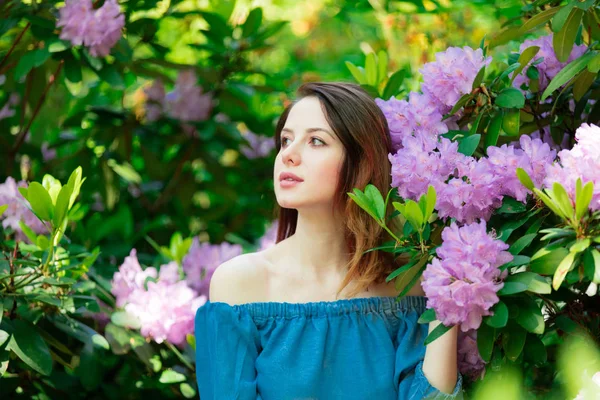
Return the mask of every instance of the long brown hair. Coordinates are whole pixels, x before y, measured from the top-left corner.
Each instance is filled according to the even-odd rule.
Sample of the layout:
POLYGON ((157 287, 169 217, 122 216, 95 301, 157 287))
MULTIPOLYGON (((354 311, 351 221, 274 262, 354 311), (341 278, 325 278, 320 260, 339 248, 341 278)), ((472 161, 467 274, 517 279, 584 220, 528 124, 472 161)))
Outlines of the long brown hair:
MULTIPOLYGON (((377 187, 384 197, 390 189, 391 179, 391 168, 387 155, 393 151, 387 121, 383 113, 369 94, 357 84, 338 82, 327 83, 313 82, 303 84, 297 91, 297 98, 284 110, 277 123, 275 137, 277 152, 281 147, 281 133, 291 109, 303 97, 314 96, 319 99, 328 123, 345 147, 346 152, 334 201, 334 208, 343 210, 345 229, 345 239, 350 252, 346 275, 339 288, 337 295, 351 282, 355 283, 348 296, 352 297, 374 284, 381 283, 397 266, 392 254, 380 251, 364 252, 378 246, 389 237, 376 221, 357 205, 347 194, 357 188, 363 190, 370 183, 377 187)), ((296 229, 298 214, 297 210, 277 206, 278 224, 277 243, 294 234, 296 229)), ((388 208, 386 215, 392 211, 388 208)))

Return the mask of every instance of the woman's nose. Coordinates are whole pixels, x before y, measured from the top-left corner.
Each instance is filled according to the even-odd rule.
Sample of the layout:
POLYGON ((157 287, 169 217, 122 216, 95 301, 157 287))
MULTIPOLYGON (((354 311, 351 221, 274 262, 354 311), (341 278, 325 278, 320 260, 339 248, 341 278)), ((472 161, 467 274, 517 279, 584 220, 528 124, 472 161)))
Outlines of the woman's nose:
POLYGON ((301 154, 300 156, 301 151, 299 143, 291 143, 283 150, 282 157, 284 164, 293 163, 291 164, 298 165, 301 159, 301 154))

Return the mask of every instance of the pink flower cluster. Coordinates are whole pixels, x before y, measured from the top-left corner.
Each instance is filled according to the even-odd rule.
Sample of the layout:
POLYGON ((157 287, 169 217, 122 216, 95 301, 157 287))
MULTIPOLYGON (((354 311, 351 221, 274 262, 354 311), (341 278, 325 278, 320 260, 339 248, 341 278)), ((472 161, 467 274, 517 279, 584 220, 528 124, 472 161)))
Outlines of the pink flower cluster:
POLYGON ((228 260, 241 254, 243 250, 241 246, 224 242, 218 245, 207 243, 201 243, 195 237, 188 253, 184 258, 182 262, 184 271, 186 275, 185 279, 190 287, 200 294, 209 295, 209 291, 210 281, 214 272, 219 265, 228 260))
POLYGON ((279 225, 278 220, 275 220, 260 239, 259 242, 259 247, 258 251, 261 251, 271 247, 276 244, 278 228, 279 225))
POLYGON ((539 139, 532 139, 525 135, 520 138, 520 150, 511 145, 504 145, 500 148, 491 146, 487 148, 489 157, 477 159, 458 153, 458 143, 442 138, 435 142, 421 136, 408 136, 403 140, 402 147, 396 154, 388 156, 391 163, 392 187, 398 188, 398 194, 403 198, 416 200, 427 191, 428 185, 433 185, 436 190, 438 199, 436 207, 440 218, 454 218, 460 222, 470 223, 477 219, 488 220, 495 209, 500 206, 505 195, 511 196, 521 201, 525 201, 528 190, 521 185, 516 175, 516 167, 524 168, 532 177, 537 184, 541 184, 545 176, 545 167, 554 160, 555 152, 539 139))
POLYGON ((103 57, 107 56, 112 48, 122 36, 122 30, 125 24, 125 17, 120 8, 116 0, 105 0, 103 6, 97 9, 94 9, 92 0, 65 0, 65 6, 58 11, 60 15, 57 23, 57 27, 62 27, 60 38, 64 40, 69 40, 74 45, 78 46, 82 44, 88 48, 91 55, 97 57, 103 57))
POLYGON ((243 136, 248 143, 248 145, 244 145, 240 147, 240 151, 249 159, 263 158, 269 156, 269 155, 275 147, 275 141, 273 137, 263 135, 259 135, 254 133, 250 131, 246 131, 243 136))
POLYGON ((158 120, 165 113, 172 118, 177 119, 183 122, 200 122, 208 119, 212 110, 213 104, 212 94, 208 93, 204 94, 202 87, 198 85, 198 80, 195 72, 192 68, 179 73, 173 90, 166 94, 163 83, 160 80, 154 81, 150 87, 144 90, 147 97, 145 108, 147 121, 152 122, 158 120))
POLYGON ((27 187, 27 184, 23 181, 17 183, 14 178, 8 177, 4 183, 0 184, 0 205, 8 205, 7 209, 0 217, 2 220, 2 226, 6 228, 10 227, 15 231, 17 240, 28 241, 27 237, 23 233, 19 225, 19 221, 21 221, 36 233, 39 234, 49 233, 48 229, 38 217, 30 210, 28 201, 18 192, 18 187, 27 187))
POLYGON ((513 86, 519 88, 524 84, 529 87, 530 78, 527 75, 527 69, 535 62, 543 58, 543 61, 536 65, 539 75, 539 90, 542 91, 547 87, 549 83, 556 75, 560 71, 569 63, 579 57, 585 52, 587 47, 584 45, 574 45, 570 55, 567 61, 563 63, 559 62, 556 57, 553 45, 553 34, 534 39, 526 40, 520 45, 519 52, 521 53, 526 49, 533 46, 538 46, 540 49, 534 58, 526 66, 521 74, 517 75, 513 81, 513 86))
POLYGON ((513 257, 509 252, 505 251, 509 246, 486 232, 486 223, 482 221, 458 227, 454 222, 442 231, 443 244, 437 249, 437 255, 427 267, 423 274, 424 279, 422 286, 427 298, 427 307, 435 309, 437 319, 448 326, 460 324, 462 332, 479 328, 483 316, 491 315, 490 308, 500 300, 496 294, 504 285, 502 281, 506 276, 508 271, 500 271, 499 266, 511 261, 513 257))
POLYGON ((154 266, 143 269, 139 263, 136 250, 132 249, 130 253, 113 277, 111 292, 115 295, 117 307, 122 307, 141 322, 141 332, 144 336, 153 338, 158 344, 166 340, 177 345, 183 345, 187 334, 193 333, 195 313, 199 307, 206 303, 207 297, 203 295, 199 295, 181 279, 178 263, 174 262, 161 266, 158 271, 154 266))
POLYGON ((581 178, 583 185, 591 181, 594 185, 593 196, 589 208, 595 211, 600 209, 600 166, 600 127, 593 124, 584 123, 577 130, 575 136, 577 142, 573 148, 569 150, 561 150, 558 154, 560 161, 546 166, 546 175, 543 186, 551 188, 554 182, 557 182, 564 186, 573 201, 575 200, 576 186, 577 179, 581 178))
POLYGON ((481 357, 477 345, 477 330, 473 329, 466 332, 459 330, 458 337, 458 366, 460 373, 464 376, 468 376, 473 381, 483 379, 485 375, 485 362, 481 357))
POLYGON ((374 100, 383 112, 387 119, 393 146, 396 149, 400 148, 405 137, 410 136, 414 134, 429 139, 434 142, 437 141, 437 137, 441 134, 448 132, 448 127, 446 123, 442 122, 443 115, 432 98, 427 95, 414 92, 411 92, 408 101, 404 100, 399 100, 392 96, 387 102, 379 98, 374 100))
POLYGON ((473 50, 472 48, 466 46, 462 48, 454 47, 449 47, 446 51, 437 53, 435 62, 430 62, 425 64, 420 71, 423 76, 423 81, 422 88, 423 92, 433 99, 447 108, 446 112, 457 103, 461 96, 471 92, 473 83, 479 71, 484 65, 488 65, 492 61, 491 57, 484 57, 482 49, 473 50))

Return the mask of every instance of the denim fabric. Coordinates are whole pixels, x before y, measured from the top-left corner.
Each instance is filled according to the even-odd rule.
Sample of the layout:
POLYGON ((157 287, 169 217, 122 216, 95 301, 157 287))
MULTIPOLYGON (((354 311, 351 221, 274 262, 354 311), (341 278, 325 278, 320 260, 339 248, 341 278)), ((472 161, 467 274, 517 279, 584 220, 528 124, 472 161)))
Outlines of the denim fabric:
POLYGON ((462 376, 458 373, 456 386, 452 394, 446 394, 435 389, 423 374, 422 365, 425 352, 424 340, 428 333, 428 324, 418 324, 417 319, 425 311, 426 298, 418 296, 406 296, 397 301, 394 297, 359 298, 326 302, 294 303, 262 302, 231 306, 225 303, 209 302, 198 309, 195 321, 197 381, 201 400, 343 400, 379 400, 462 399, 462 376))

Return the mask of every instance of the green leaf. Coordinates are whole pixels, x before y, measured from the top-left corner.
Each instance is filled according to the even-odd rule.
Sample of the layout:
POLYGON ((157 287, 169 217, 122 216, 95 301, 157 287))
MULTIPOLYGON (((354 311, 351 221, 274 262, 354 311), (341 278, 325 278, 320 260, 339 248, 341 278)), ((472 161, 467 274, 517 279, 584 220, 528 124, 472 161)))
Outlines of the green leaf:
POLYGON ((0 322, 1 324, 4 310, 4 300, 2 296, 0 296, 0 322))
POLYGON ((379 220, 383 220, 385 216, 385 204, 382 196, 378 189, 372 184, 368 184, 365 190, 365 194, 369 200, 372 205, 372 209, 375 211, 376 215, 379 220))
POLYGON ((366 57, 365 69, 366 73, 367 80, 367 84, 371 86, 376 87, 378 83, 377 78, 378 72, 376 62, 375 53, 369 53, 366 57))
POLYGON ((111 64, 105 64, 102 69, 96 72, 100 79, 108 84, 115 89, 125 89, 125 83, 123 79, 121 71, 119 71, 115 65, 111 64))
POLYGON ((427 309, 422 313, 417 322, 421 324, 429 323, 437 319, 435 310, 433 308, 427 309))
POLYGON ((520 110, 515 108, 516 109, 511 109, 506 111, 503 117, 502 128, 508 135, 515 136, 519 134, 520 124, 520 110))
POLYGON ((559 32, 553 35, 553 45, 557 59, 561 62, 566 62, 570 55, 574 44, 578 29, 579 29, 584 12, 578 8, 574 8, 570 13, 565 22, 564 25, 559 32))
POLYGON ((367 83, 367 79, 363 70, 360 69, 352 63, 348 61, 345 62, 345 63, 347 67, 350 71, 352 75, 357 82, 362 85, 367 83))
POLYGON ((488 127, 485 135, 484 144, 486 148, 490 146, 496 146, 502 124, 503 114, 502 110, 499 110, 492 118, 488 127))
POLYGON ((591 250, 591 252, 593 259, 595 268, 592 280, 595 283, 600 284, 600 252, 596 249, 595 248, 591 250))
POLYGON ((525 283, 517 281, 511 281, 507 278, 504 283, 503 287, 496 293, 501 296, 506 296, 515 294, 520 293, 526 291, 528 287, 525 283))
POLYGON ((196 390, 189 384, 185 382, 180 384, 180 390, 182 394, 185 398, 195 398, 196 396, 196 390))
POLYGON ((508 268, 516 266, 519 266, 528 265, 530 261, 530 257, 525 256, 521 255, 517 255, 512 258, 514 259, 507 263, 500 266, 500 270, 503 271, 508 268))
POLYGON ((571 270, 572 265, 576 255, 576 253, 569 252, 566 256, 560 263, 554 273, 552 284, 553 290, 558 290, 565 278, 567 273, 571 270))
POLYGON ((502 328, 507 325, 508 319, 509 314, 508 309, 505 303, 500 301, 492 308, 493 316, 485 317, 487 325, 494 328, 502 328))
POLYGON ((553 275, 561 262, 570 252, 566 249, 561 247, 550 251, 544 248, 534 254, 529 265, 529 269, 533 272, 543 275, 553 275))
POLYGON ((414 231, 419 231, 422 229, 423 221, 424 216, 423 215, 420 208, 417 203, 411 200, 407 200, 405 207, 406 212, 405 216, 413 227, 414 231))
POLYGON ((23 320, 16 319, 11 321, 14 331, 8 344, 7 348, 12 351, 24 362, 30 367, 43 375, 49 376, 52 371, 52 359, 49 348, 43 339, 39 334, 35 326, 23 320))
POLYGON ((363 192, 356 188, 354 190, 355 193, 347 193, 350 198, 360 207, 376 220, 378 219, 376 212, 373 208, 373 205, 367 197, 363 192))
POLYGON ((584 55, 574 60, 563 68, 552 80, 548 86, 542 94, 541 101, 543 101, 553 93, 557 89, 564 85, 582 70, 586 67, 589 62, 597 53, 591 53, 584 54, 584 55))
POLYGON ((452 328, 452 326, 448 327, 441 323, 430 333, 429 333, 425 340, 424 345, 427 345, 431 343, 440 337, 452 328))
POLYGON ((534 234, 530 234, 523 236, 515 241, 510 247, 508 251, 512 254, 515 255, 520 254, 523 249, 530 245, 533 240, 537 235, 536 233, 532 233, 534 234))
POLYGON ((496 329, 486 324, 481 324, 477 331, 477 347, 481 357, 485 362, 490 362, 496 337, 496 329))
POLYGON ((404 69, 396 71, 388 80, 382 95, 383 100, 388 100, 392 97, 398 94, 400 88, 405 78, 406 72, 404 69))
MULTIPOLYGON (((0 349, 4 344, 4 343, 8 341, 10 338, 10 334, 7 332, 3 330, 0 330, 0 349)), ((4 350, 1 351, 4 352, 4 350)))
POLYGON ((542 191, 536 188, 533 188, 533 191, 537 196, 541 198, 545 205, 549 208, 557 215, 563 219, 567 219, 567 217, 562 211, 560 207, 556 204, 555 204, 554 200, 542 191))
POLYGON ((51 221, 53 217, 54 213, 54 207, 52 203, 52 199, 47 191, 40 183, 36 182, 31 182, 28 188, 28 200, 33 210, 40 219, 47 221, 51 221))
POLYGON ((53 225, 55 229, 61 226, 66 215, 67 215, 69 204, 73 189, 69 184, 67 184, 61 188, 60 192, 57 198, 55 206, 55 212, 53 218, 53 225))
POLYGON ((526 33, 549 21, 560 9, 560 7, 553 7, 536 14, 521 26, 517 28, 513 27, 506 28, 499 32, 495 37, 491 39, 488 48, 492 48, 522 37, 526 33))
POLYGON ((598 73, 600 70, 600 54, 596 54, 589 62, 587 66, 588 71, 594 73, 598 73))
POLYGON ((184 382, 186 379, 185 375, 170 369, 163 371, 159 379, 159 382, 165 384, 171 384, 175 383, 184 382))
POLYGON ((231 35, 232 29, 228 25, 226 20, 218 14, 204 11, 200 13, 208 24, 210 25, 210 30, 218 37, 223 38, 231 35))
POLYGON ((573 91, 574 100, 579 101, 585 95, 595 81, 598 73, 592 73, 584 69, 578 76, 574 82, 573 91))
POLYGON ((512 361, 516 361, 519 356, 523 350, 527 334, 527 333, 520 325, 514 324, 509 324, 503 333, 502 342, 503 347, 505 351, 506 356, 512 361))
POLYGON ((508 108, 520 108, 524 107, 525 99, 523 93, 519 90, 515 88, 510 87, 505 89, 500 92, 496 99, 495 104, 501 107, 508 108))
POLYGON ((515 78, 522 72, 525 67, 535 56, 539 52, 540 46, 532 46, 525 49, 520 55, 518 60, 519 66, 514 72, 512 76, 510 81, 511 85, 515 78))
POLYGON ((436 191, 433 185, 429 185, 427 190, 426 197, 426 211, 424 217, 424 221, 427 222, 431 216, 435 208, 437 200, 437 196, 436 191))
POLYGON ((484 79, 486 66, 484 65, 478 72, 473 82, 472 89, 479 88, 484 79))
POLYGON ((537 334, 543 334, 545 329, 545 322, 540 308, 532 298, 528 297, 525 297, 519 300, 519 313, 516 318, 516 322, 528 331, 537 334))
POLYGON ((28 52, 21 56, 17 65, 14 70, 14 77, 15 81, 18 81, 25 77, 32 69, 41 65, 49 59, 51 55, 47 48, 42 49, 38 49, 28 52))
POLYGON ((579 253, 584 251, 590 246, 591 242, 589 238, 586 238, 582 239, 578 239, 575 244, 574 244, 570 247, 569 251, 573 253, 579 253))
POLYGON ((574 211, 573 205, 570 198, 568 194, 564 188, 560 183, 556 182, 553 184, 552 191, 553 197, 557 204, 568 219, 572 219, 574 215, 574 211))
POLYGON ((573 1, 562 7, 560 9, 552 19, 552 31, 555 33, 559 32, 563 28, 565 23, 571 12, 576 2, 573 1))
POLYGON ((70 185, 73 189, 69 203, 69 208, 70 210, 75 201, 79 194, 82 185, 85 179, 82 180, 82 169, 80 165, 72 172, 69 178, 67 185, 70 185))
POLYGON ((2 215, 8 208, 8 204, 4 204, 6 205, 1 205, 0 208, 0 216, 2 216, 2 215))
POLYGON ((472 96, 469 92, 460 98, 447 115, 448 116, 455 114, 458 110, 462 108, 472 96))
POLYGON ((547 352, 546 348, 544 344, 537 335, 532 334, 528 334, 524 348, 524 354, 527 359, 537 365, 543 364, 547 362, 547 352))
POLYGON ((141 326, 139 319, 134 315, 128 313, 124 311, 116 311, 111 316, 111 322, 116 325, 122 327, 134 329, 139 329, 141 326))
POLYGON ((525 204, 511 197, 505 196, 503 199, 502 206, 495 211, 499 214, 513 214, 525 212, 527 208, 525 204))
POLYGON ((262 22, 263 17, 263 13, 262 8, 258 7, 253 9, 248 15, 243 25, 242 37, 246 38, 252 35, 258 31, 262 22))
POLYGON ((388 57, 387 53, 383 50, 380 50, 377 55, 377 59, 378 73, 377 83, 382 82, 387 76, 388 61, 388 57))
POLYGON ((386 282, 390 282, 401 274, 407 271, 417 264, 420 260, 418 258, 414 258, 404 265, 397 269, 391 273, 386 278, 386 282))
POLYGON ((588 208, 592 198, 593 194, 594 187, 593 182, 587 182, 581 189, 581 179, 578 177, 577 182, 576 203, 576 216, 577 220, 581 220, 586 213, 588 212, 588 208))
POLYGON ((93 343, 96 346, 108 350, 110 346, 107 340, 100 334, 93 329, 87 326, 79 321, 69 317, 63 315, 59 316, 54 316, 50 318, 51 321, 56 327, 69 335, 85 344, 89 342, 93 343))
POLYGON ((459 152, 467 156, 472 156, 478 146, 481 139, 481 134, 475 134, 468 136, 458 140, 459 143, 458 148, 458 152, 459 152))

